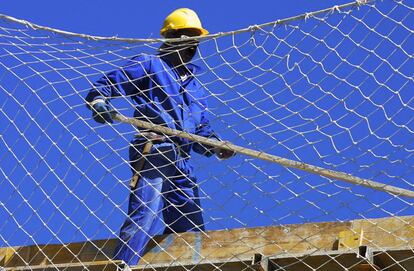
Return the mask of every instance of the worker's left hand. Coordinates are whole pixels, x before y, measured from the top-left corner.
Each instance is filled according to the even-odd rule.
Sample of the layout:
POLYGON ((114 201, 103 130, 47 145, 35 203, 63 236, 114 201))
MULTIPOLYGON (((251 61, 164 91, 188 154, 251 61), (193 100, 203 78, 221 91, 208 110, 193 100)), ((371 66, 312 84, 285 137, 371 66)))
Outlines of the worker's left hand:
POLYGON ((92 106, 93 118, 96 122, 104 124, 107 123, 113 123, 113 121, 111 115, 111 108, 107 103, 103 102, 97 102, 92 106))
POLYGON ((215 148, 214 151, 218 158, 222 160, 231 158, 232 157, 236 154, 234 151, 229 150, 225 149, 215 148))

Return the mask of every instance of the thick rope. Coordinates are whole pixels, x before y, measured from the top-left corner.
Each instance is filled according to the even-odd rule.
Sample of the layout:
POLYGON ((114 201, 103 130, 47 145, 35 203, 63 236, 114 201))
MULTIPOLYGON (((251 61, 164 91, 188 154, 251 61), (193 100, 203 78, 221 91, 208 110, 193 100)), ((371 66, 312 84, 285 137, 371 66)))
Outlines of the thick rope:
POLYGON ((110 37, 100 36, 96 36, 72 32, 39 25, 20 19, 15 18, 4 14, 0 14, 0 19, 16 23, 22 24, 35 30, 42 30, 68 36, 83 38, 90 40, 103 41, 105 40, 110 41, 116 41, 134 43, 152 43, 163 42, 167 40, 172 42, 189 39, 194 40, 194 39, 199 40, 219 37, 260 30, 265 27, 285 24, 293 21, 310 18, 328 12, 337 12, 354 7, 358 7, 375 1, 373 0, 357 0, 352 2, 335 6, 317 11, 307 13, 287 18, 265 23, 257 25, 252 25, 238 30, 225 32, 221 32, 204 36, 187 38, 174 38, 170 39, 156 38, 149 39, 127 38, 123 38, 115 36, 110 37))

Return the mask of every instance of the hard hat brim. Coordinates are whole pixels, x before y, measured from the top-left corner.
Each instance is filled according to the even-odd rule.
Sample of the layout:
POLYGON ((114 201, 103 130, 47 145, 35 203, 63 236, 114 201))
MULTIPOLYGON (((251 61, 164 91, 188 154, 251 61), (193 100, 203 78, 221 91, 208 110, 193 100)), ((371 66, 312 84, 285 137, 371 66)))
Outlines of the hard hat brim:
POLYGON ((169 27, 165 27, 160 30, 160 34, 165 37, 166 34, 171 31, 183 30, 188 29, 195 30, 199 31, 199 36, 204 36, 209 34, 208 30, 207 30, 203 28, 186 27, 184 28, 180 27, 174 28, 169 27))

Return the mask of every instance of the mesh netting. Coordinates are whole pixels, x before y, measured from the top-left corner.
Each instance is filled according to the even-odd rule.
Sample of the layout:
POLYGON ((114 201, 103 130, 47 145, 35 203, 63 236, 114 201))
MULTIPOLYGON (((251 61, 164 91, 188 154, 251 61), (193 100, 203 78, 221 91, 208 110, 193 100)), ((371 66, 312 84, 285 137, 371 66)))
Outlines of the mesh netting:
MULTIPOLYGON (((411 252, 412 239, 394 230, 413 228, 407 216, 413 214, 413 200, 404 193, 413 190, 414 117, 413 108, 414 3, 410 0, 398 1, 385 0, 362 5, 355 3, 228 33, 212 35, 199 39, 199 48, 192 62, 199 67, 182 77, 169 64, 154 72, 154 65, 163 61, 158 50, 165 40, 126 40, 75 35, 40 27, 5 16, 0 20, 0 100, 1 140, 0 247, 10 247, 22 266, 33 266, 31 258, 20 253, 16 246, 32 246, 38 249, 35 257, 44 257, 52 269, 60 269, 44 249, 45 245, 59 244, 64 248, 75 242, 85 242, 81 247, 94 240, 114 240, 92 245, 96 255, 89 260, 114 260, 113 250, 102 248, 110 242, 122 242, 139 254, 127 237, 120 238, 120 227, 128 217, 131 173, 129 154, 133 139, 139 138, 139 131, 135 126, 116 121, 112 124, 102 124, 94 121, 85 99, 94 87, 111 107, 128 118, 140 112, 140 120, 196 135, 203 124, 199 118, 205 118, 216 136, 225 143, 220 147, 240 152, 226 161, 194 152, 195 144, 213 153, 213 147, 159 133, 167 140, 154 143, 148 155, 143 155, 141 146, 134 149, 147 161, 139 173, 154 182, 138 180, 138 184, 157 194, 142 201, 142 194, 136 200, 152 219, 141 225, 134 220, 135 229, 131 233, 149 236, 162 234, 167 227, 183 248, 195 254, 192 264, 205 262, 220 270, 222 265, 215 263, 194 244, 177 233, 196 230, 196 238, 209 238, 217 251, 226 243, 211 230, 226 230, 222 234, 236 232, 235 228, 278 227, 285 229, 286 225, 325 222, 340 223, 361 218, 367 227, 386 232, 411 252), (260 152, 318 167, 386 185, 372 189, 369 183, 360 185, 313 173, 262 160, 260 152), (157 121, 159 115, 144 110, 144 104, 158 108, 171 119, 165 123, 157 121), (104 87, 96 83, 117 71, 125 74, 121 81, 107 80, 104 87), (142 73, 134 75, 124 73, 129 67, 140 67, 142 73), (380 218, 394 218, 393 226, 382 226, 380 218), (251 156, 243 154, 233 146, 255 151, 251 156), (113 97, 102 92, 105 87, 119 93, 113 97), (151 91, 160 91, 165 99, 145 94, 151 91), (161 79, 166 73, 170 84, 160 85, 161 79), (403 189, 389 194, 386 188, 391 186, 403 189), (176 85, 180 91, 175 94, 167 92, 176 85), (184 222, 191 226, 179 228, 184 222)), ((259 249, 276 242, 266 237, 254 246, 244 240, 243 233, 233 236, 246 251, 226 252, 235 261, 245 254, 286 255, 300 243, 313 253, 323 253, 327 249, 309 239, 316 235, 323 235, 327 229, 321 226, 310 236, 295 234, 289 247, 265 253, 259 249)), ((168 254, 171 265, 189 269, 186 262, 155 240, 151 254, 168 254)), ((70 261, 88 269, 79 253, 69 250, 70 261)), ((155 270, 156 255, 152 260, 142 259, 139 263, 155 270)), ((372 248, 384 250, 385 245, 364 239, 372 248)), ((362 234, 347 224, 342 230, 362 234)), ((294 256, 297 262, 304 263, 299 256, 294 256)), ((255 232, 259 237, 266 228, 255 232)), ((387 247, 397 246, 390 242, 387 247)))

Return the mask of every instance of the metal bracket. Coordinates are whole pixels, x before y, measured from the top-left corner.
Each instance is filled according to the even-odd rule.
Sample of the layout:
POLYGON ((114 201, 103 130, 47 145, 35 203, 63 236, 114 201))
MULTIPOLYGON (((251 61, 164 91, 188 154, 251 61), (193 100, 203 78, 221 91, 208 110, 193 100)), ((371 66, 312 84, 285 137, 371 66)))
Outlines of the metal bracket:
POLYGON ((357 256, 358 258, 362 258, 366 260, 368 262, 374 264, 374 258, 372 249, 370 247, 363 245, 358 247, 358 252, 357 256))
POLYGON ((256 269, 260 271, 274 271, 275 269, 275 267, 273 263, 269 258, 270 257, 263 257, 263 255, 261 254, 254 254, 252 262, 252 264, 255 268, 256 269))
POLYGON ((117 264, 117 269, 115 270, 120 271, 129 271, 133 270, 129 267, 128 263, 127 265, 124 261, 121 261, 121 262, 117 264))
POLYGON ((358 268, 360 268, 357 270, 380 270, 380 269, 377 264, 378 264, 377 261, 374 261, 374 255, 373 251, 370 247, 363 245, 358 247, 358 251, 357 258, 361 258, 365 260, 367 262, 365 263, 359 264, 358 268))

